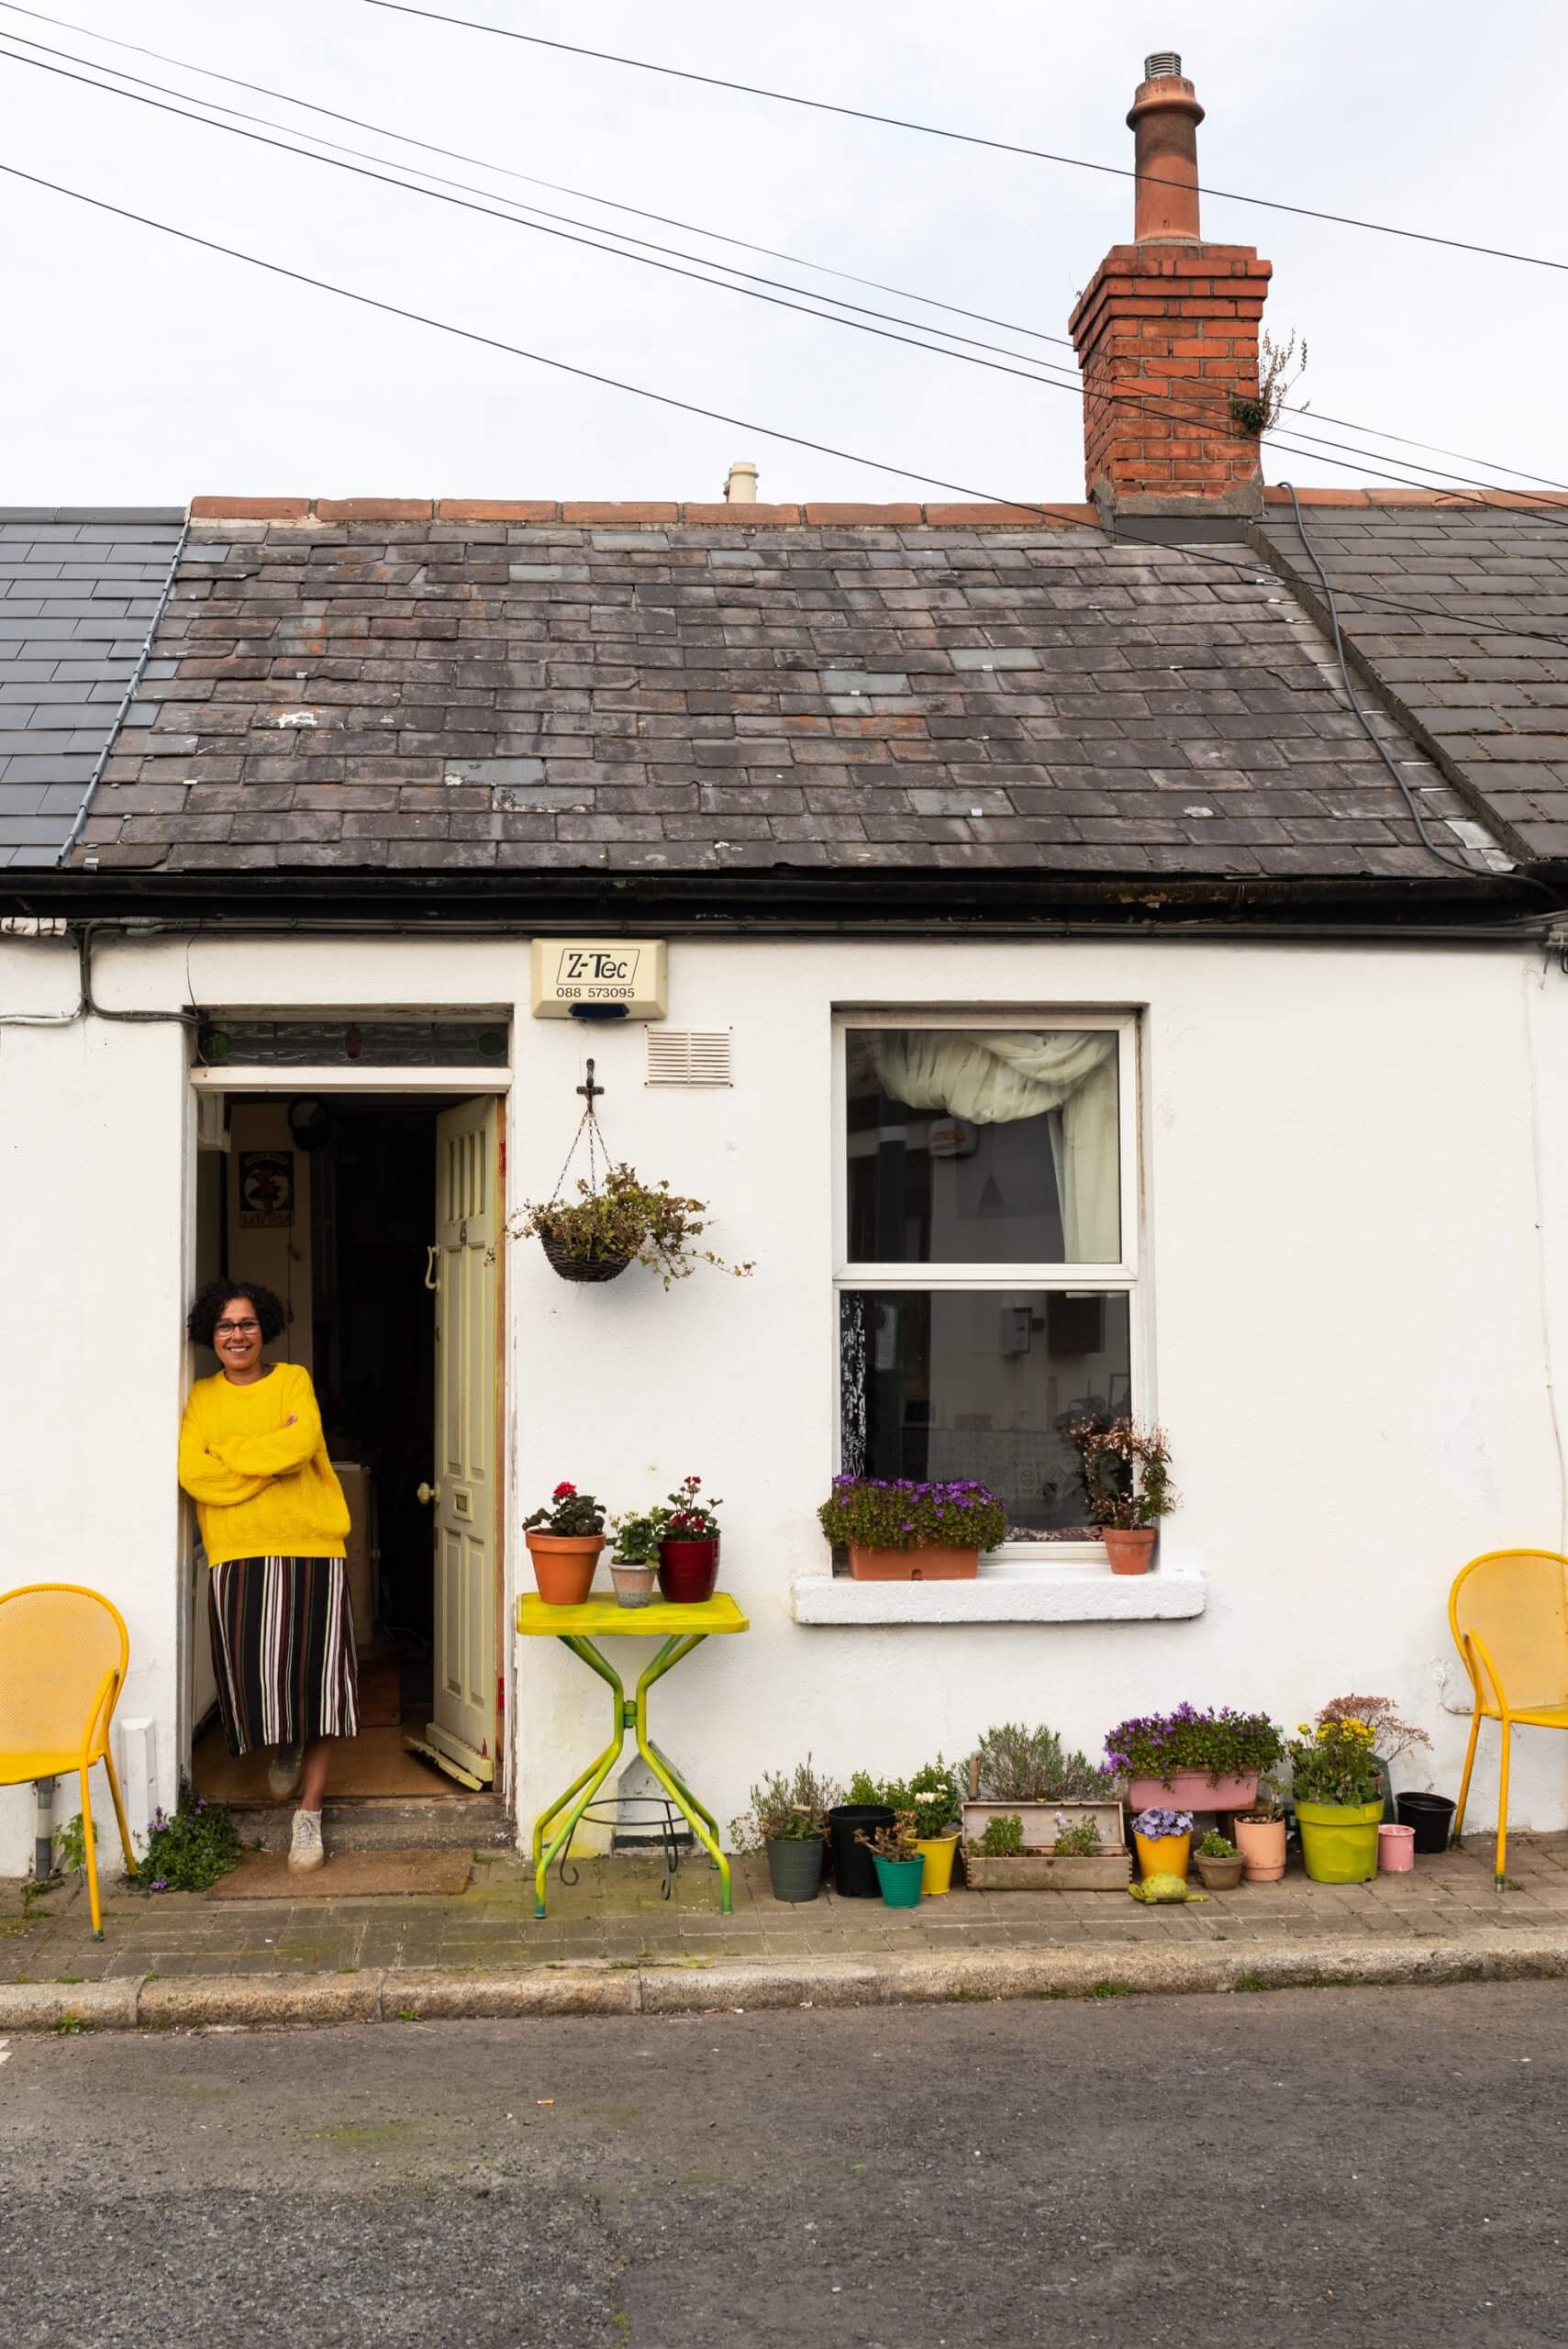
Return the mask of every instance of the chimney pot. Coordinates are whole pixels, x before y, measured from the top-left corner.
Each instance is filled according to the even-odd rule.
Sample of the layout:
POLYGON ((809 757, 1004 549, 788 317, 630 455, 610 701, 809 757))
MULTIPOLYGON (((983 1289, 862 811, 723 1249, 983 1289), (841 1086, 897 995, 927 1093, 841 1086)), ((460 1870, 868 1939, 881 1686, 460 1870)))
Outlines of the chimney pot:
POLYGON ((755 504, 757 500, 758 467, 746 460, 731 463, 727 479, 724 493, 726 502, 733 504, 755 504))
POLYGON ((1155 52, 1145 60, 1144 75, 1146 81, 1167 77, 1179 77, 1181 73, 1181 58, 1176 52, 1155 52))
POLYGON ((1135 132, 1135 241, 1180 241, 1196 243, 1200 239, 1195 127, 1205 118, 1192 83, 1181 75, 1179 55, 1162 51, 1145 60, 1145 76, 1126 120, 1135 132))

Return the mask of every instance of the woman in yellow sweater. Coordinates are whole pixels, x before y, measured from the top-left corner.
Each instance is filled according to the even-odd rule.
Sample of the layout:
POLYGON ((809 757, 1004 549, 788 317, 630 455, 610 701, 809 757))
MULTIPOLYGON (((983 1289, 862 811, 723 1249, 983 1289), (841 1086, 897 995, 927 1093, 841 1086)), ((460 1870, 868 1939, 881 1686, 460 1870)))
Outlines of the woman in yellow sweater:
POLYGON ((285 1310, 272 1291, 219 1281, 204 1287, 187 1319, 190 1338, 217 1353, 219 1372, 195 1384, 186 1408, 179 1447, 179 1481, 195 1501, 209 1568, 209 1624, 221 1711, 230 1753, 272 1747, 268 1785, 280 1801, 299 1791, 288 1865, 304 1871, 323 1865, 321 1811, 332 1738, 357 1733, 357 1653, 343 1549, 350 1520, 344 1495, 329 1463, 310 1375, 297 1364, 263 1363, 261 1351, 284 1330, 285 1310))

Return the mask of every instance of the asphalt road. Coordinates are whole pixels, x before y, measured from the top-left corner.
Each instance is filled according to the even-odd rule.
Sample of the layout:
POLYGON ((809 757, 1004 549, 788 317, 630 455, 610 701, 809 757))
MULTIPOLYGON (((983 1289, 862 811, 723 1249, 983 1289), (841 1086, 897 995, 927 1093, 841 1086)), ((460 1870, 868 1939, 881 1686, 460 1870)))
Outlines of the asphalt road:
POLYGON ((8 2349, 186 2349, 297 2342, 313 2349, 1025 2349, 1025 2344, 1363 2344, 1524 2349, 1568 2338, 1562 2243, 1568 2233, 1568 1981, 1435 1990, 1340 1990, 648 2020, 385 2025, 311 2032, 13 2037, 0 2052, 0 2332, 8 2349))

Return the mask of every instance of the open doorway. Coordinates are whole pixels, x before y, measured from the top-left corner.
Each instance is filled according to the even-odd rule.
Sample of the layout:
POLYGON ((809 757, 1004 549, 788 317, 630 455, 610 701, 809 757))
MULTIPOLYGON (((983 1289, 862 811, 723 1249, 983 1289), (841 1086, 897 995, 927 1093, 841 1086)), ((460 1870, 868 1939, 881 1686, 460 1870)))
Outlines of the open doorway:
MULTIPOLYGON (((208 1116, 198 1169, 198 1275, 261 1282, 284 1299, 289 1322, 273 1353, 311 1371, 331 1457, 350 1508, 348 1565, 359 1650, 360 1731, 334 1753, 330 1800, 417 1799, 499 1790, 501 1687, 495 1672, 500 1579, 496 1314, 499 1156, 495 1099, 356 1091, 316 1094, 226 1092, 221 1120, 208 1116)), ((267 1804, 264 1754, 230 1757, 213 1709, 203 1586, 195 1591, 193 1778, 198 1792, 240 1807, 267 1804)))

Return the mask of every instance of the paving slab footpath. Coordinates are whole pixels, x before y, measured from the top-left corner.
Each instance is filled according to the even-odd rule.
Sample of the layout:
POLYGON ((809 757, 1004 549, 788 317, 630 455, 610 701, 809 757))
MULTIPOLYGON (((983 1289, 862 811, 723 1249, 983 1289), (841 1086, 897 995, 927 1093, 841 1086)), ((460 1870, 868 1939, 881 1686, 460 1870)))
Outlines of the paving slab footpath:
POLYGON ((903 1912, 831 1894, 795 1907, 773 1901, 761 1860, 736 1862, 734 1914, 719 1915, 717 1876, 705 1859, 686 1860, 665 1899, 662 1867, 650 1859, 581 1859, 569 1887, 551 1882, 549 1918, 535 1920, 531 1872, 511 1853, 477 1853, 470 1887, 462 1896, 285 1898, 239 1902, 106 1887, 104 1941, 93 1941, 84 1890, 72 1885, 29 1901, 23 1885, 0 1883, 0 2029, 189 2027, 521 2015, 695 2011, 717 2007, 819 2006, 1146 1991, 1246 1990, 1333 1981, 1402 1982, 1568 1976, 1568 1835, 1511 1837, 1508 1889, 1496 1890, 1489 1838, 1361 1887, 1316 1886, 1294 1865, 1284 1880, 1178 1906, 1146 1909, 1120 1893, 952 1893, 903 1912))

